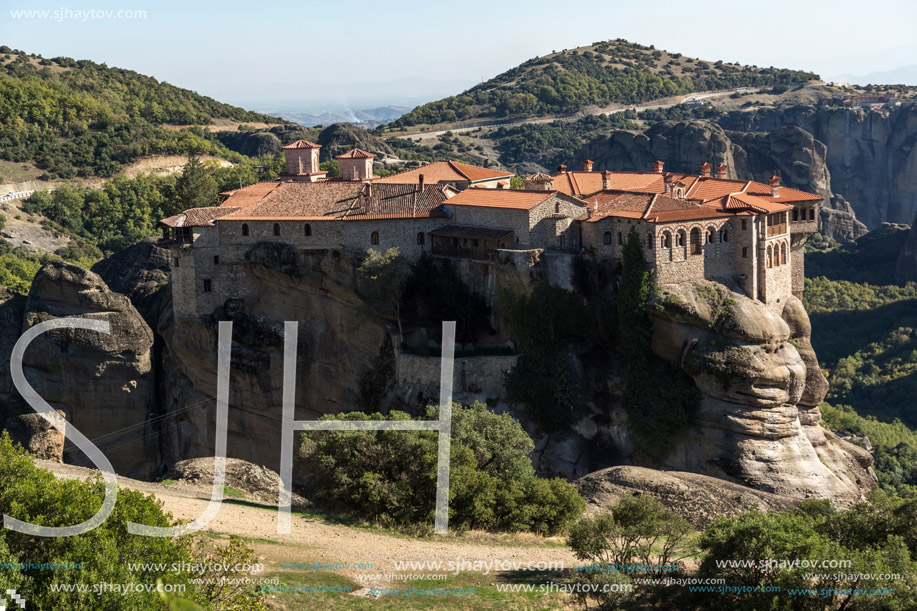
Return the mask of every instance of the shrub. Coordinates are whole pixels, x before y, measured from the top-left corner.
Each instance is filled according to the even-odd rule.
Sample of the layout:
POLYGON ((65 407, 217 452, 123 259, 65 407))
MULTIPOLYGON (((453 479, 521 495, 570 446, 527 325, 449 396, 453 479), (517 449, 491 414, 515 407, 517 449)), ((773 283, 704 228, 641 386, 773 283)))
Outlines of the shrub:
MULTIPOLYGON (((453 411, 450 471, 450 529, 525 530, 546 534, 558 533, 582 513, 585 503, 570 484, 560 479, 546 480, 537 478, 528 455, 535 446, 516 420, 507 414, 494 415, 481 403, 466 407, 455 404, 453 411)), ((319 431, 303 436, 296 467, 305 480, 309 498, 324 508, 395 526, 410 526, 427 532, 434 518, 438 435, 431 431, 319 431)), ((394 411, 387 416, 357 412, 327 416, 322 419, 354 421, 376 420, 401 421, 410 419, 406 413, 394 411)), ((438 418, 438 407, 429 407, 426 418, 438 418)))
MULTIPOLYGON (((190 582, 191 574, 187 572, 160 572, 153 570, 130 570, 129 563, 173 564, 195 562, 196 556, 187 537, 173 539, 132 535, 127 532, 127 521, 156 526, 170 526, 170 516, 162 511, 162 502, 136 491, 120 489, 114 511, 102 525, 86 533, 69 537, 35 537, 6 529, 0 530, 0 557, 3 561, 41 563, 82 563, 82 570, 28 570, 17 572, 6 569, 0 571, 0 585, 14 588, 28 600, 30 608, 79 610, 162 609, 162 603, 155 591, 93 593, 91 585, 96 583, 129 584, 154 584, 158 581, 186 588, 185 597, 206 603, 209 599, 190 582), (52 591, 57 585, 86 584, 88 591, 52 591)), ((105 486, 100 476, 88 481, 57 480, 50 471, 36 467, 27 453, 11 442, 7 433, 0 434, 0 511, 21 520, 45 526, 66 526, 80 523, 90 517, 100 508, 105 486)), ((223 609, 262 609, 255 592, 251 589, 239 598, 225 599, 223 609)))

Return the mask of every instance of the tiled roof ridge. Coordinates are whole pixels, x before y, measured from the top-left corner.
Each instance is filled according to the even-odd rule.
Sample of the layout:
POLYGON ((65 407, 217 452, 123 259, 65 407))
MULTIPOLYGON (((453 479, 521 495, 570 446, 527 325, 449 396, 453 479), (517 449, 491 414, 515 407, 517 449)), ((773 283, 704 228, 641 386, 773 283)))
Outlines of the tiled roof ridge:
POLYGON ((448 165, 455 171, 460 175, 467 180, 471 181, 471 178, 467 174, 457 167, 456 163, 452 160, 447 160, 448 165))
POLYGON ((297 149, 306 149, 321 148, 320 144, 301 139, 282 147, 282 149, 288 149, 286 150, 297 149))

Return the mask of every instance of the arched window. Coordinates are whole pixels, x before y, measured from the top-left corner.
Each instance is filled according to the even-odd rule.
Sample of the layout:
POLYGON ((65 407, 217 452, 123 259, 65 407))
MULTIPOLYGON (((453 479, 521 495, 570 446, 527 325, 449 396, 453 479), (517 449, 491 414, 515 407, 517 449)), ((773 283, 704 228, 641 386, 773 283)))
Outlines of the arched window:
POLYGON ((728 242, 729 236, 729 232, 728 227, 723 227, 721 231, 721 242, 726 243, 728 242))
POLYGON ((701 245, 701 238, 700 229, 696 227, 693 227, 690 233, 690 240, 691 254, 701 254, 702 250, 701 245))
POLYGON ((782 243, 784 244, 781 244, 781 265, 783 265, 787 263, 787 248, 786 243, 782 243))
POLYGON ((275 236, 279 236, 281 235, 279 223, 275 223, 273 226, 273 235, 275 236))
POLYGON ((424 245, 425 241, 425 234, 422 232, 418 232, 417 235, 417 244, 420 245, 424 245))
POLYGON ((611 234, 610 232, 605 232, 603 238, 603 242, 604 244, 609 245, 612 243, 612 239, 611 234))
POLYGON ((654 243, 654 237, 652 232, 647 232, 646 236, 647 240, 647 248, 651 250, 653 249, 654 243))
POLYGON ((684 230, 679 230, 677 234, 676 235, 676 246, 679 247, 683 247, 685 242, 684 238, 685 238, 684 230))
POLYGON ((661 245, 663 249, 667 249, 671 248, 671 238, 669 232, 664 232, 661 238, 661 245))
POLYGON ((311 226, 308 222, 304 227, 304 235, 308 237, 312 235, 312 230, 311 226))
POLYGON ((707 230, 706 235, 706 244, 713 244, 715 240, 715 231, 713 227, 709 227, 707 230))
POLYGON ((766 250, 766 266, 767 268, 771 268, 773 263, 773 256, 772 247, 768 246, 766 250))
POLYGON ((558 201, 556 204, 555 202, 555 214, 559 214, 560 212, 560 205, 558 201))
POLYGON ((379 232, 375 231, 371 233, 371 244, 376 245, 380 244, 379 243, 379 232))
POLYGON ((619 246, 623 245, 624 244, 622 231, 621 233, 620 230, 617 234, 617 242, 619 246))
POLYGON ((809 221, 815 220, 815 208, 810 208, 808 212, 808 220, 811 220, 809 221))
POLYGON ((249 229, 248 225, 243 223, 241 227, 241 232, 242 236, 248 236, 249 234, 249 229))

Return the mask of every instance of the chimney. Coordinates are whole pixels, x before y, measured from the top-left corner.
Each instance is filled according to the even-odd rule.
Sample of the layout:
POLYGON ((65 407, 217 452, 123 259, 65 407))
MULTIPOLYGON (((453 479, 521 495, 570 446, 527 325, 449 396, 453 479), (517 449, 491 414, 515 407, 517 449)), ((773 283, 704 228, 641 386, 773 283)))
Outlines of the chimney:
POLYGON ((365 185, 365 194, 367 198, 372 198, 373 194, 373 187, 372 182, 366 182, 365 185))
POLYGON ((661 174, 663 173, 664 162, 657 160, 653 162, 653 167, 654 173, 661 174))
POLYGON ((602 174, 602 189, 607 191, 610 187, 609 182, 609 172, 605 170, 602 174))
POLYGON ((717 178, 723 179, 727 179, 728 168, 728 164, 722 163, 716 166, 717 178))
POLYGON ((665 194, 671 194, 673 189, 674 176, 670 175, 666 175, 664 178, 664 190, 665 194))
POLYGON ((559 164, 556 169, 559 174, 566 172, 567 168, 567 166, 563 164, 559 164))
POLYGON ((592 172, 593 170, 593 166, 594 162, 591 160, 586 160, 582 162, 583 171, 586 172, 592 172))
POLYGON ((712 164, 708 162, 704 162, 700 167, 700 177, 710 177, 711 173, 712 164))
POLYGON ((771 189, 771 196, 776 198, 779 197, 781 182, 780 176, 775 175, 770 178, 769 182, 771 189))
POLYGON ((424 175, 421 173, 419 176, 418 184, 419 188, 418 190, 422 191, 424 188, 424 175))

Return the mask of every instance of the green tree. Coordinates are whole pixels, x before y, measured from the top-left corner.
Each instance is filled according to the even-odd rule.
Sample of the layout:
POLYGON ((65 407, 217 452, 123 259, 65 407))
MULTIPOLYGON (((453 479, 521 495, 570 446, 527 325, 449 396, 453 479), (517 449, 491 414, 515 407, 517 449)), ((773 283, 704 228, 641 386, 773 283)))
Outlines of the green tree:
POLYGON ((391 310, 395 317, 399 328, 399 335, 403 335, 401 319, 401 301, 410 271, 407 261, 400 253, 398 247, 393 247, 382 253, 369 248, 366 256, 358 268, 359 280, 359 289, 367 298, 391 310))
POLYGON ((178 201, 183 209, 215 206, 219 200, 216 182, 209 168, 195 155, 191 155, 175 185, 175 193, 178 201))

